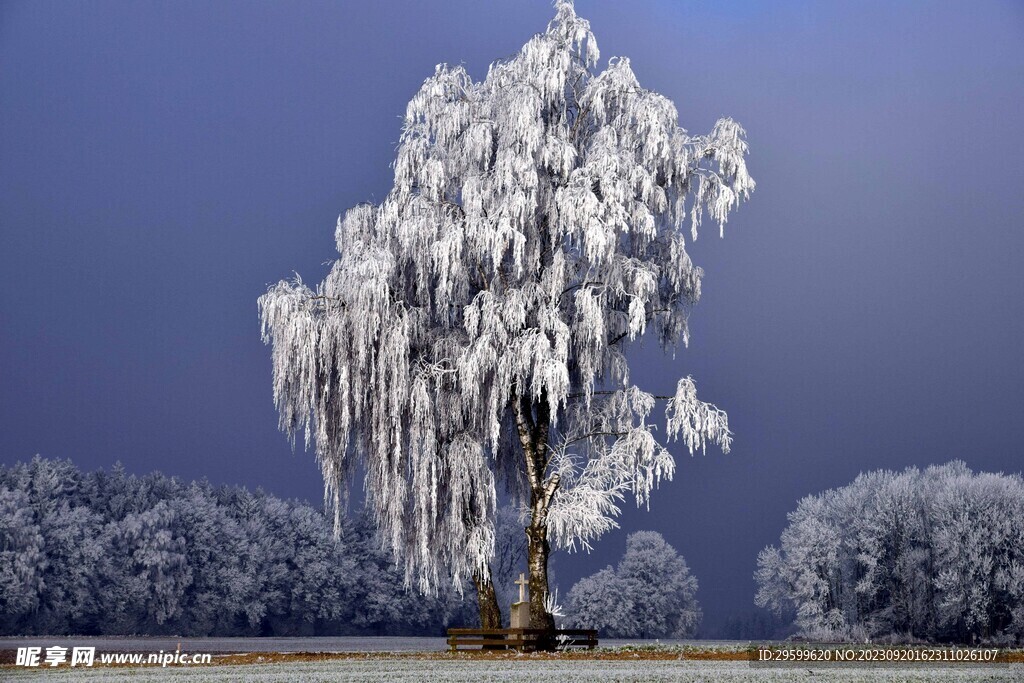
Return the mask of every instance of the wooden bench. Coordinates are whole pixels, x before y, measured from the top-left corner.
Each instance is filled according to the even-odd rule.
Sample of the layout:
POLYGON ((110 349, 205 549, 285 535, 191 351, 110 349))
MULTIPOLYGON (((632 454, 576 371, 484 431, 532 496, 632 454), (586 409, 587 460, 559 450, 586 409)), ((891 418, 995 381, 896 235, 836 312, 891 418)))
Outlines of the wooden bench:
POLYGON ((597 631, 582 629, 558 629, 553 632, 542 629, 489 629, 449 628, 447 642, 452 652, 460 650, 501 650, 512 649, 526 652, 574 648, 594 649, 598 645, 597 631))

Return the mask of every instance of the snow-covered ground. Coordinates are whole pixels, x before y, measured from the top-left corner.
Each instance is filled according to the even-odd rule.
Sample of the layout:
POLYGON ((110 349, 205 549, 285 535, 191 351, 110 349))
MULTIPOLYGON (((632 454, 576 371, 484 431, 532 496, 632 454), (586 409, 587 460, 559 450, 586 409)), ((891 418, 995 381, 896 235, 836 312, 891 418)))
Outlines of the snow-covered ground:
MULTIPOLYGON (((932 667, 908 665, 887 666, 846 664, 804 667, 754 665, 746 661, 609 660, 485 659, 451 659, 409 655, 413 652, 435 652, 445 649, 444 638, 348 637, 318 638, 130 638, 32 637, 24 638, 0 638, 0 651, 11 651, 20 646, 97 646, 97 653, 174 651, 180 641, 182 652, 377 652, 369 657, 315 662, 283 662, 259 664, 157 667, 29 669, 21 666, 0 668, 0 680, 113 682, 180 681, 311 683, 321 681, 353 681, 393 683, 400 681, 533 681, 557 683, 626 681, 737 682, 821 680, 857 683, 872 681, 928 682, 1024 681, 1024 664, 955 665, 932 667), (386 652, 404 653, 393 657, 379 654, 386 652)), ((687 641, 660 641, 661 645, 692 645, 701 648, 743 649, 749 644, 744 641, 687 641)), ((657 641, 605 640, 601 646, 652 645, 657 641)))
POLYGON ((422 660, 405 658, 400 659, 347 660, 317 663, 198 667, 169 669, 65 669, 55 672, 19 670, 4 670, 10 681, 26 680, 85 681, 92 683, 161 681, 184 681, 305 683, 346 681, 381 682, 411 681, 478 682, 519 680, 558 683, 579 683, 624 681, 734 682, 833 681, 856 683, 883 681, 918 682, 922 683, 1024 680, 1024 665, 990 665, 982 667, 940 668, 834 666, 830 668, 758 668, 746 662, 650 661, 544 661, 422 660))
MULTIPOLYGON (((277 637, 255 638, 222 637, 192 638, 175 636, 157 637, 115 637, 25 636, 21 637, 0 637, 0 650, 15 650, 19 647, 36 646, 45 648, 51 646, 95 646, 98 652, 152 652, 180 650, 187 653, 208 652, 427 652, 447 650, 446 637, 277 637)), ((599 644, 603 647, 617 647, 627 645, 647 646, 657 643, 663 645, 692 645, 705 647, 746 646, 749 641, 680 640, 602 639, 599 644)))

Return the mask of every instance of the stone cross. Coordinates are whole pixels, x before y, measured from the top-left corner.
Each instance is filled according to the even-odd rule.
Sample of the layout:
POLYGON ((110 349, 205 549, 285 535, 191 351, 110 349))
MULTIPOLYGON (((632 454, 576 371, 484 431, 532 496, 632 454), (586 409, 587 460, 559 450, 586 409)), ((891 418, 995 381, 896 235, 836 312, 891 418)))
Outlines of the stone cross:
POLYGON ((519 579, 513 582, 519 586, 519 601, 511 605, 510 629, 525 629, 529 627, 530 617, 530 606, 526 599, 525 591, 528 584, 525 574, 520 573, 519 579))
POLYGON ((525 602, 525 589, 528 584, 524 573, 520 573, 518 580, 514 581, 515 584, 519 586, 519 602, 525 602))

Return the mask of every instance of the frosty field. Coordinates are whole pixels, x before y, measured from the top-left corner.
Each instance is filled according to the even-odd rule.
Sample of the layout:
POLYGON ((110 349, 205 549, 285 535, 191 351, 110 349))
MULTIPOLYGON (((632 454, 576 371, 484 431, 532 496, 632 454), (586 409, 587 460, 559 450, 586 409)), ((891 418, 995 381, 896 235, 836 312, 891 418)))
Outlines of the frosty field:
POLYGON ((809 666, 760 665, 736 658, 749 654, 749 641, 605 641, 599 649, 558 654, 472 653, 449 654, 441 638, 349 637, 311 638, 215 638, 183 639, 181 651, 214 653, 212 665, 172 666, 104 666, 50 669, 13 666, 13 648, 34 644, 93 645, 100 652, 151 652, 175 649, 177 638, 43 638, 0 638, 0 679, 5 681, 112 682, 179 681, 312 683, 322 681, 394 682, 399 681, 475 682, 480 681, 533 681, 557 683, 656 681, 705 682, 774 682, 807 680, 858 683, 873 681, 926 682, 1024 681, 1024 665, 1020 651, 1005 652, 1012 664, 958 665, 881 665, 849 662, 809 666))
POLYGON ((995 665, 984 667, 947 668, 867 667, 845 666, 805 668, 755 668, 747 662, 671 661, 556 661, 548 660, 514 661, 474 660, 459 661, 403 658, 399 659, 339 660, 311 663, 200 667, 156 670, 142 668, 69 670, 50 672, 5 669, 3 673, 11 681, 26 680, 109 682, 182 681, 311 683, 333 681, 427 681, 478 682, 515 680, 566 683, 653 681, 677 681, 687 683, 724 681, 739 682, 822 680, 858 683, 871 681, 928 682, 1021 681, 1024 677, 1024 665, 995 665))

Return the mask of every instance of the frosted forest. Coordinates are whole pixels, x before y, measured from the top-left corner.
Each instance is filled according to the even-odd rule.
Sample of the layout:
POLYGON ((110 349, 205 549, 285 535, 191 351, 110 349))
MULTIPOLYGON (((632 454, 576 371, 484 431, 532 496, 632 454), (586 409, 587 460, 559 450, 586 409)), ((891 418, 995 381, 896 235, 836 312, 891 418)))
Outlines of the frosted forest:
MULTIPOLYGON (((238 636, 325 635, 439 635, 446 626, 478 623, 477 607, 468 588, 462 595, 452 587, 431 598, 404 586, 404 569, 393 561, 367 515, 341 516, 339 535, 322 509, 239 487, 215 487, 205 482, 185 482, 156 473, 137 477, 122 470, 82 472, 70 461, 37 459, 0 468, 0 635, 34 634, 238 636)), ((779 615, 752 633, 736 623, 726 634, 735 638, 796 636, 824 641, 1021 644, 1024 639, 1024 481, 1019 475, 973 473, 960 462, 928 468, 864 473, 848 486, 805 497, 791 514, 778 546, 768 546, 757 559, 757 604, 779 615)), ((604 638, 687 638, 702 635, 698 583, 683 557, 656 532, 633 532, 619 562, 575 583, 556 608, 559 626, 597 628, 604 638)), ((526 560, 526 543, 516 510, 505 506, 497 512, 495 580, 501 605, 514 601, 513 582, 526 560)))
POLYGON ((758 557, 756 604, 793 618, 799 634, 814 640, 1024 644, 1024 481, 1021 476, 972 472, 960 461, 941 466, 864 473, 849 485, 804 498, 791 513, 779 546, 768 546, 758 557))
POLYGON ((134 477, 118 467, 110 471, 81 472, 70 461, 39 459, 0 468, 0 634, 82 634, 111 635, 156 634, 253 636, 334 634, 351 635, 435 634, 451 620, 473 618, 453 590, 429 599, 404 590, 401 573, 381 549, 365 518, 341 519, 342 533, 335 539, 330 522, 319 508, 238 487, 216 487, 204 482, 185 482, 156 473, 134 477))

